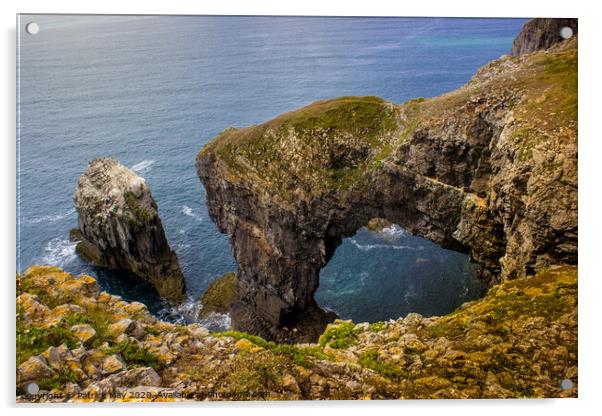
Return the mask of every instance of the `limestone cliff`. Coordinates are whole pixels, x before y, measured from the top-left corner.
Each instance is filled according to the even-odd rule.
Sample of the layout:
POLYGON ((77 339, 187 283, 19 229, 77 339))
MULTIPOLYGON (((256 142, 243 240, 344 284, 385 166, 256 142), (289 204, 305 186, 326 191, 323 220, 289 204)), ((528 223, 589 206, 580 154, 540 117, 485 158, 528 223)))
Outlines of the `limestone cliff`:
POLYGON ((505 282, 492 288, 483 299, 466 304, 448 316, 424 318, 416 314, 386 322, 355 324, 349 321, 338 321, 330 325, 315 344, 278 344, 241 332, 211 333, 198 324, 178 325, 157 320, 138 302, 129 303, 100 290, 94 279, 86 275, 74 276, 55 267, 32 267, 17 278, 17 402, 224 400, 364 399, 559 397, 576 397, 578 382, 577 359, 577 271, 575 267, 554 267, 544 269, 536 276, 505 282), (37 395, 28 395, 26 387, 34 382, 40 389, 37 395), (560 382, 570 379, 573 386, 563 390, 560 382))
POLYGON ((99 266, 125 269, 152 284, 160 295, 175 303, 183 300, 185 291, 184 278, 180 268, 176 254, 168 244, 155 202, 143 178, 142 178, 112 158, 101 158, 92 160, 87 171, 80 177, 74 200, 78 215, 79 230, 72 232, 72 238, 79 240, 76 250, 78 254, 88 262, 99 266))
POLYGON ((231 312, 234 327, 272 339, 315 340, 332 317, 319 309, 314 300, 320 270, 329 261, 340 242, 374 218, 382 218, 448 248, 469 254, 479 267, 479 275, 488 282, 525 276, 547 265, 557 263, 577 264, 577 42, 574 38, 545 51, 502 58, 484 66, 464 87, 439 97, 413 100, 399 105, 374 97, 344 97, 315 103, 256 126, 227 129, 201 150, 197 157, 197 172, 205 188, 209 213, 222 232, 231 236, 231 244, 239 266, 237 296, 231 312))
POLYGON ((522 30, 513 42, 511 54, 517 56, 522 54, 534 52, 542 49, 546 49, 564 40, 561 35, 561 29, 565 27, 571 28, 573 35, 577 35, 578 31, 578 20, 574 18, 537 18, 531 20, 525 24, 522 30))

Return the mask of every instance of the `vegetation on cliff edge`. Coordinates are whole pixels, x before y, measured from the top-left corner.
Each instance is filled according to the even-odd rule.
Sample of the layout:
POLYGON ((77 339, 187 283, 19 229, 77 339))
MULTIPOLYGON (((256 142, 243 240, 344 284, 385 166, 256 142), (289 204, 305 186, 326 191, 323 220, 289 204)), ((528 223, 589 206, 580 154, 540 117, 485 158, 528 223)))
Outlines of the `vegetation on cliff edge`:
POLYGON ((18 393, 30 381, 36 381, 45 389, 61 392, 65 389, 99 392, 119 388, 134 391, 138 383, 150 383, 154 391, 172 391, 175 385, 180 392, 221 393, 214 399, 235 397, 239 399, 484 397, 561 397, 577 395, 577 268, 568 266, 553 266, 532 277, 508 281, 493 287, 484 298, 464 305, 452 314, 440 317, 425 318, 413 313, 394 321, 356 324, 349 321, 337 321, 327 327, 318 344, 280 344, 240 332, 211 333, 197 324, 178 325, 160 321, 150 315, 143 304, 125 302, 118 297, 100 291, 90 275, 73 276, 55 267, 32 267, 17 278, 17 371, 18 393), (560 382, 568 377, 576 384, 573 389, 561 390, 560 382))

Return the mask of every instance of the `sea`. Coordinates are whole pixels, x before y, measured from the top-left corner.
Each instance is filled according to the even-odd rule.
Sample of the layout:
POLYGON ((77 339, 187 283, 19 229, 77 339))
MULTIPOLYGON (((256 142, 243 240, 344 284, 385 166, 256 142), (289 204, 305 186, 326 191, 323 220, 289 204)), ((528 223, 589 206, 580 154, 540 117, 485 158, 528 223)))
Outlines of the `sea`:
MULTIPOLYGON (((155 315, 171 321, 193 322, 199 296, 213 279, 237 268, 226 234, 221 234, 207 213, 204 189, 195 173, 195 156, 202 147, 224 129, 257 124, 317 100, 346 95, 375 95, 397 103, 418 97, 433 97, 466 84, 478 68, 508 52, 526 19, 445 18, 390 18, 235 16, 138 16, 20 15, 17 55, 17 190, 17 272, 35 264, 56 265, 72 273, 85 273, 96 277, 102 289, 128 300, 144 302, 155 315), (177 307, 169 306, 146 285, 124 272, 89 266, 78 257, 67 233, 78 224, 73 198, 77 180, 94 157, 112 156, 145 178, 158 205, 169 242, 178 255, 186 280, 188 301, 177 307), (25 26, 34 21, 40 28, 37 34, 26 33, 25 26)), ((362 229, 344 241, 321 273, 316 299, 320 305, 336 312, 341 317, 359 322, 395 319, 413 311, 426 316, 444 314, 483 294, 484 285, 475 278, 475 269, 466 255, 446 250, 393 224, 379 233, 362 229)), ((229 325, 229 316, 214 316, 207 325, 222 329, 229 325)))

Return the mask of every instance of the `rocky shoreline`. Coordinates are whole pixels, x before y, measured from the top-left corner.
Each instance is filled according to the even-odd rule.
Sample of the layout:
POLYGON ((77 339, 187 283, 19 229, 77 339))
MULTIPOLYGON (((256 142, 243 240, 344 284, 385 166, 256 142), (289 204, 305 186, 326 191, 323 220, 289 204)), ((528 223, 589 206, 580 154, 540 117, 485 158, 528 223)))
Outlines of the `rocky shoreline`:
POLYGON ((246 333, 236 332, 212 333, 198 324, 180 325, 160 321, 151 315, 142 303, 124 301, 119 297, 101 291, 93 278, 86 275, 74 276, 55 267, 35 266, 17 277, 17 402, 125 401, 357 399, 556 397, 576 397, 578 384, 577 363, 577 268, 570 266, 552 266, 533 276, 502 283, 493 287, 483 299, 465 304, 450 315, 426 318, 414 313, 400 319, 369 324, 338 321, 328 326, 316 344, 278 344, 246 333), (27 388, 33 382, 40 388, 36 394, 27 394, 27 388), (563 391, 560 383, 569 378, 574 385, 563 391))

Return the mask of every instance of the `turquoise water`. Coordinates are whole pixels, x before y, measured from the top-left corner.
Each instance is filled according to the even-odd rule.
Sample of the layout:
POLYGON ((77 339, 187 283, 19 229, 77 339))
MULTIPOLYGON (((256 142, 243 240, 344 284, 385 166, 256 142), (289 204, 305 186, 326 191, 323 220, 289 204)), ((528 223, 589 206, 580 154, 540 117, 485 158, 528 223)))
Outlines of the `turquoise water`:
MULTIPOLYGON (((376 95, 395 102, 438 95, 466 83, 479 67, 507 52, 524 19, 329 18, 265 17, 21 16, 21 29, 31 20, 40 23, 40 33, 34 36, 21 32, 19 54, 18 243, 17 269, 22 271, 32 264, 53 264, 75 273, 89 273, 97 277, 102 287, 129 300, 144 301, 154 313, 166 316, 165 306, 150 289, 122 273, 90 267, 77 257, 67 235, 77 222, 72 198, 78 178, 93 157, 113 156, 145 177, 158 204, 169 241, 178 254, 186 279, 189 298, 195 300, 213 278, 237 268, 226 238, 208 218, 203 187, 195 174, 194 159, 199 148, 228 126, 243 126, 258 123, 316 100, 343 95, 376 95)), ((322 274, 317 299, 343 316, 368 321, 400 316, 412 310, 427 314, 446 312, 480 292, 466 257, 440 248, 429 242, 406 234, 390 239, 361 230, 352 239, 346 239, 322 274)))

